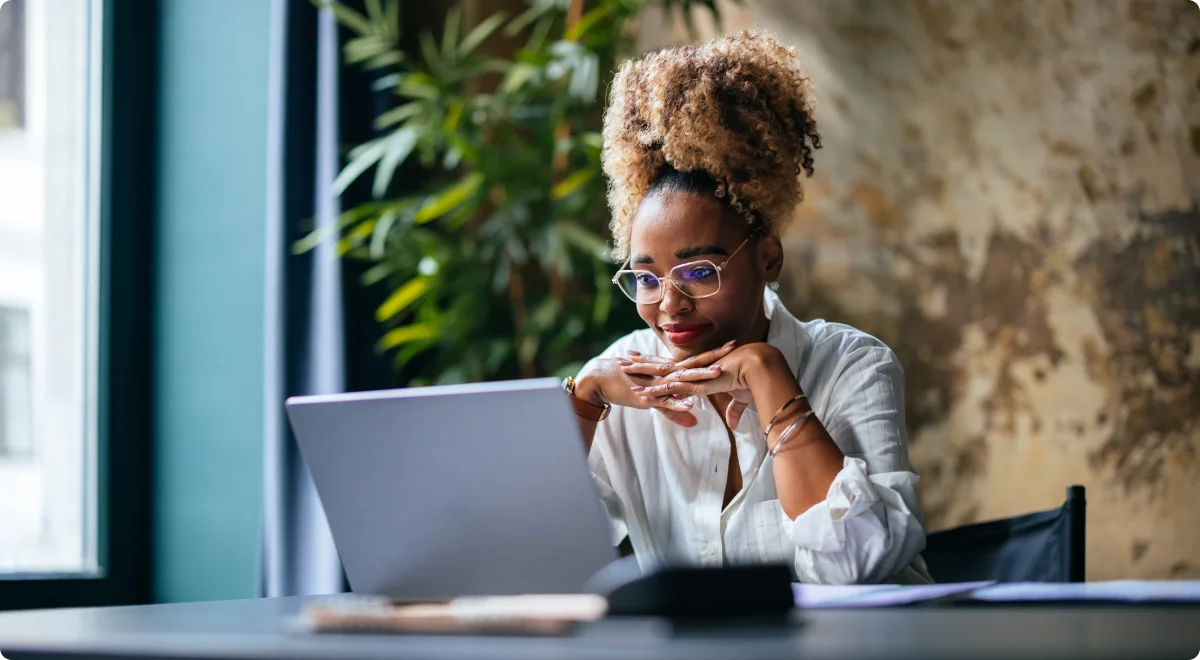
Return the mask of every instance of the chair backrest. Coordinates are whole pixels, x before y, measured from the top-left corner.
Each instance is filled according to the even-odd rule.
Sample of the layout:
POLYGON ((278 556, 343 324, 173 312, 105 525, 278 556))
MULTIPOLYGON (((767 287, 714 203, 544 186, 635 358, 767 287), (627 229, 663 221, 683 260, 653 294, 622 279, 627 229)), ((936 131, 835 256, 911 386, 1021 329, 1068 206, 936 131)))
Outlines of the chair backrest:
POLYGON ((1080 485, 1068 486, 1066 502, 1061 508, 1000 520, 968 525, 928 535, 923 557, 933 578, 938 582, 961 582, 981 580, 995 580, 1001 582, 1083 582, 1085 570, 1085 488, 1080 485))

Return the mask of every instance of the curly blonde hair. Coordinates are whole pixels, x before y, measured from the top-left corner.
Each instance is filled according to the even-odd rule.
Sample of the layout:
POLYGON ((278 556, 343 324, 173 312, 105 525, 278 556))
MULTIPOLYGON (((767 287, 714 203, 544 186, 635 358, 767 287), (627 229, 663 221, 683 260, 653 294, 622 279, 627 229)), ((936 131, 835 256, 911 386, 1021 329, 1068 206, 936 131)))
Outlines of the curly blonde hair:
POLYGON ((640 203, 663 172, 702 172, 715 182, 714 196, 724 200, 749 223, 779 235, 803 197, 800 174, 813 174, 813 150, 822 147, 813 112, 813 85, 799 66, 798 51, 761 32, 748 31, 700 44, 667 49, 621 64, 613 83, 610 104, 604 116, 602 164, 609 183, 608 200, 612 214, 611 226, 617 260, 628 257, 631 223, 640 203))

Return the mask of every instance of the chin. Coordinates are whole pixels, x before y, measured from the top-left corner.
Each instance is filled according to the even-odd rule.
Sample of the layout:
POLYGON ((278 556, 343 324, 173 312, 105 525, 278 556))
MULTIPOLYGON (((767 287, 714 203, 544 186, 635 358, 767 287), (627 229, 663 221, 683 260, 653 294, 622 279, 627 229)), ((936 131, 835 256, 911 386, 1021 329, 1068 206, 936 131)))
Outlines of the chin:
POLYGON ((658 335, 661 342, 667 349, 671 358, 677 362, 703 353, 716 348, 724 343, 709 339, 681 345, 673 344, 663 333, 659 332, 658 335))

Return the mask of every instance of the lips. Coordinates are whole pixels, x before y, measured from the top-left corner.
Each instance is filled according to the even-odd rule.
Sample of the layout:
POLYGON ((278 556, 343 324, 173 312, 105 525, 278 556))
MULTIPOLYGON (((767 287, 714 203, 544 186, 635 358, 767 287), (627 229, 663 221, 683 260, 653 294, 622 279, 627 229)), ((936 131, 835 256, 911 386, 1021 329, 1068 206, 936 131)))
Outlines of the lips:
POLYGON ((667 339, 674 345, 681 346, 691 343, 705 334, 712 328, 711 324, 707 323, 668 323, 660 326, 667 339))

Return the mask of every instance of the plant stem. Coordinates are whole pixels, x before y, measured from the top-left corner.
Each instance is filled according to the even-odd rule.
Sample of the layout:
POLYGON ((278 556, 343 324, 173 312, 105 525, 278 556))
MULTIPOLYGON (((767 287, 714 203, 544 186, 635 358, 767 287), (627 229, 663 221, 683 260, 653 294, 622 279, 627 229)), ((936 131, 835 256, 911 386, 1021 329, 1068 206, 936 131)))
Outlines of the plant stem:
POLYGON ((534 377, 533 361, 524 358, 521 348, 523 343, 526 339, 527 310, 525 305, 523 276, 519 265, 510 259, 510 271, 507 290, 510 303, 514 327, 514 346, 522 376, 526 378, 534 377))

